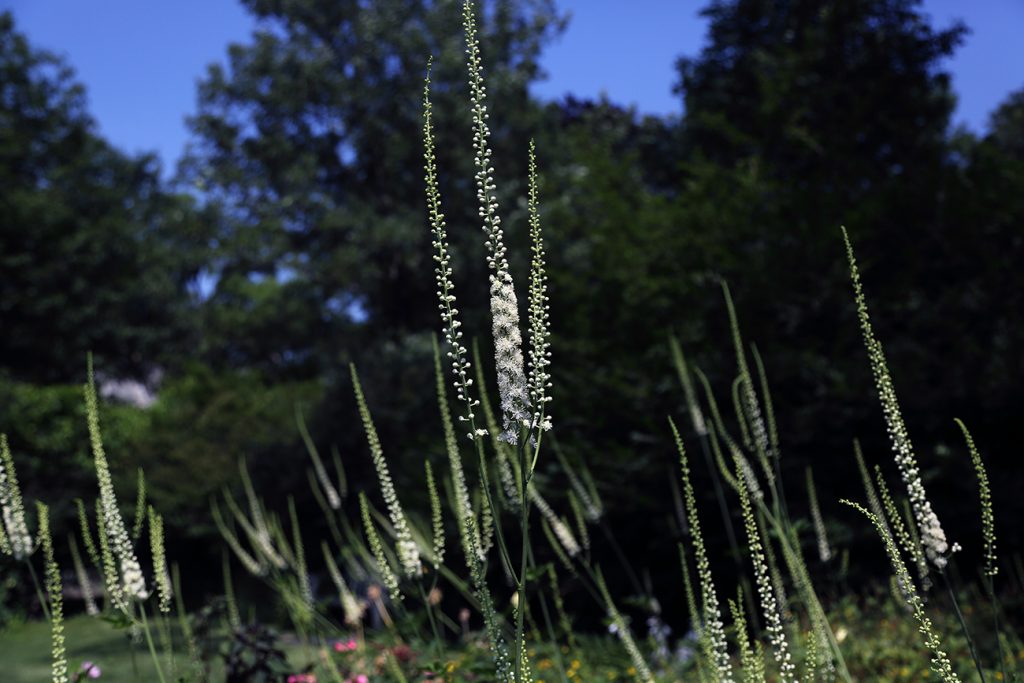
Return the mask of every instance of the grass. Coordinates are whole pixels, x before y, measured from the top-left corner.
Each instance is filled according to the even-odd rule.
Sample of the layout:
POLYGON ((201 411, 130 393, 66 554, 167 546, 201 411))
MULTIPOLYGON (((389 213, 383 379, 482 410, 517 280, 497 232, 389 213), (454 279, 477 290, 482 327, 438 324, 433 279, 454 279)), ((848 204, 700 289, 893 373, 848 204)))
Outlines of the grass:
MULTIPOLYGON (((117 629, 107 622, 82 615, 68 619, 65 623, 69 664, 71 672, 78 671, 83 661, 92 661, 101 668, 103 682, 124 682, 142 680, 156 680, 156 672, 143 643, 130 644, 126 631, 117 629), (133 651, 135 660, 134 666, 132 659, 133 651)), ((50 679, 51 664, 50 649, 50 624, 44 621, 31 621, 12 627, 0 634, 0 660, 3 664, 3 680, 8 683, 36 683, 50 679)))
MULTIPOLYGON (((101 680, 107 683, 137 683, 157 680, 156 671, 144 642, 131 643, 126 630, 117 628, 103 620, 82 614, 65 621, 65 630, 69 668, 72 674, 79 670, 83 662, 90 661, 99 666, 102 672, 101 680)), ((38 683, 51 678, 50 625, 48 621, 29 621, 13 624, 0 633, 0 663, 3 683, 38 683)), ((296 670, 308 659, 304 649, 290 642, 281 646, 296 670)), ((223 665, 218 659, 209 661, 212 681, 224 680, 223 665)), ((187 661, 187 651, 175 651, 176 660, 181 664, 187 661)))

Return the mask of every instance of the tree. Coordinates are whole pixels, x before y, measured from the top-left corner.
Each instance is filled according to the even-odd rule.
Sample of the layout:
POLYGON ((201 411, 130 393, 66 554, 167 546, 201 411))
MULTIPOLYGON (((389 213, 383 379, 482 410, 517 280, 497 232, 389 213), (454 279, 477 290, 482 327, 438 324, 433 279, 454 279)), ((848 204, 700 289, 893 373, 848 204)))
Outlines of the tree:
MULTIPOLYGON (((720 170, 746 172, 765 188, 764 200, 753 208, 753 223, 721 227, 724 251, 739 256, 719 269, 726 278, 756 280, 752 310, 769 312, 769 318, 785 322, 790 334, 807 338, 816 330, 829 329, 828 319, 846 297, 842 260, 836 257, 836 230, 844 223, 869 257, 884 258, 890 276, 912 275, 906 257, 923 232, 940 220, 942 185, 950 164, 949 123, 955 100, 943 63, 962 41, 967 29, 959 23, 943 30, 931 27, 917 0, 861 0, 831 2, 756 0, 715 0, 702 12, 710 21, 707 45, 697 57, 679 59, 679 90, 685 104, 684 147, 690 165, 710 164, 720 170), (781 289, 796 294, 786 302, 777 295, 781 289), (873 245, 884 241, 890 248, 876 250, 873 245), (808 267, 833 263, 832 270, 808 267)), ((910 276, 902 283, 912 288, 910 276)))
POLYGON ((888 181, 909 175, 925 165, 941 161, 950 115, 955 103, 948 76, 940 66, 962 41, 967 29, 960 23, 942 30, 933 29, 919 9, 920 0, 879 0, 774 2, 770 0, 714 1, 701 13, 710 20, 709 42, 698 58, 680 58, 678 91, 684 96, 689 150, 727 167, 756 157, 768 176, 779 181, 809 209, 820 203, 821 208, 804 219, 820 226, 841 221, 851 205, 885 188, 888 181))
MULTIPOLYGON (((732 282, 743 308, 770 322, 750 329, 755 338, 774 347, 798 344, 811 347, 801 361, 794 356, 773 374, 797 378, 811 366, 822 372, 833 363, 838 311, 848 310, 848 288, 837 235, 839 224, 847 225, 868 265, 876 267, 885 281, 875 286, 908 292, 934 288, 937 283, 920 279, 922 260, 914 255, 943 222, 943 194, 953 162, 948 125, 955 100, 943 64, 963 39, 966 27, 932 28, 916 0, 855 0, 851 2, 783 2, 768 0, 715 0, 702 13, 710 20, 708 44, 697 57, 679 59, 679 91, 686 107, 682 133, 688 164, 683 179, 728 174, 745 175, 762 189, 746 224, 722 225, 711 212, 695 228, 716 236, 721 261, 707 265, 732 282)), ((878 304, 881 313, 905 309, 910 297, 898 297, 878 304)), ((795 394, 812 395, 839 388, 834 380, 831 389, 821 385, 789 388, 795 394)), ((700 203, 700 196, 687 195, 686 201, 700 203)))
MULTIPOLYGON (((466 99, 459 1, 389 0, 371 3, 328 0, 247 0, 244 4, 261 22, 250 44, 230 46, 228 66, 212 65, 199 88, 199 110, 190 120, 195 139, 181 168, 181 179, 202 190, 221 212, 216 287, 207 306, 207 355, 217 363, 256 366, 284 376, 309 376, 338 365, 345 348, 383 347, 410 332, 436 327, 428 230, 424 223, 420 103, 427 58, 434 54, 434 89, 444 155, 442 167, 452 172, 448 219, 469 229, 475 224, 466 99)), ((536 60, 540 48, 561 26, 550 0, 487 2, 483 27, 492 111, 501 176, 523 178, 528 124, 538 116, 526 87, 539 73, 536 60)))
POLYGON ((1024 87, 1010 94, 991 115, 989 124, 990 138, 991 142, 1019 161, 1024 160, 1024 87))
POLYGON ((188 288, 201 263, 203 221, 187 197, 166 193, 153 155, 130 157, 118 151, 97 135, 86 109, 85 93, 69 66, 53 55, 33 48, 16 29, 10 13, 0 14, 0 330, 0 367, 17 379, 40 382, 79 381, 84 375, 86 351, 94 350, 99 366, 109 373, 142 376, 151 368, 173 364, 195 336, 188 319, 192 302, 188 288))

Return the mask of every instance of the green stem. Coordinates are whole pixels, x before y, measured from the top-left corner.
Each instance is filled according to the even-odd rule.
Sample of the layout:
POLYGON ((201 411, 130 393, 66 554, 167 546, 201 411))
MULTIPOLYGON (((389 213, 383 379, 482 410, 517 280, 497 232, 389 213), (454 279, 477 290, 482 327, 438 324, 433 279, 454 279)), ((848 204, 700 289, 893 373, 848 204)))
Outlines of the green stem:
POLYGON ((775 472, 775 478, 778 483, 778 492, 782 515, 787 529, 792 529, 792 524, 789 515, 783 481, 781 473, 781 467, 780 458, 777 452, 773 458, 773 468, 775 472))
POLYGON ((43 591, 37 575, 31 563, 30 558, 26 557, 24 561, 28 569, 42 610, 47 621, 51 621, 51 615, 48 606, 48 602, 43 591))
MULTIPOLYGON (((515 576, 509 551, 504 536, 500 522, 500 513, 493 500, 490 488, 489 479, 487 475, 487 465, 485 460, 482 439, 476 438, 476 442, 481 481, 481 488, 484 490, 486 501, 491 511, 494 521, 494 526, 498 542, 499 554, 506 569, 514 582, 519 583, 519 578, 515 576)), ((475 429, 475 425, 471 420, 471 427, 475 429)))
POLYGON ((129 632, 127 633, 128 645, 133 673, 133 678, 136 682, 140 680, 138 664, 136 656, 134 639, 132 634, 129 632))
POLYGON ((982 669, 981 663, 977 653, 976 648, 961 610, 959 604, 951 579, 945 567, 943 567, 940 571, 948 592, 963 634, 967 642, 972 659, 981 679, 982 683, 986 683, 986 679, 982 669))
POLYGON ((173 677, 177 667, 175 660, 172 636, 168 616, 155 612, 155 616, 157 620, 157 626, 158 634, 164 654, 173 677))
MULTIPOLYGON (((520 464, 520 475, 522 483, 521 492, 520 517, 521 537, 521 556, 520 571, 517 581, 517 594, 518 598, 516 609, 515 666, 514 670, 516 683, 520 683, 524 680, 523 675, 524 639, 525 631, 524 617, 526 606, 525 588, 529 554, 529 546, 528 523, 530 506, 528 498, 528 488, 530 483, 532 467, 528 471, 526 465, 526 448, 529 441, 529 433, 522 429, 518 451, 518 460, 520 464)), ((534 454, 534 463, 537 458, 534 454)))
POLYGON ((140 611, 143 629, 150 653, 159 678, 162 683, 166 682, 151 634, 148 623, 144 604, 140 603, 140 611))
MULTIPOLYGON (((560 674, 561 680, 565 683, 569 683, 566 673, 557 637, 546 600, 542 591, 538 593, 541 610, 545 625, 553 650, 555 662, 560 674)), ((533 560, 531 551, 531 565, 536 566, 533 560)))
POLYGON ((725 527, 727 537, 734 560, 737 566, 738 575, 742 575, 743 555, 740 550, 721 482, 710 451, 709 434, 703 433, 699 438, 706 465, 711 475, 713 486, 725 527))
POLYGON ((1002 645, 1002 635, 999 615, 1000 609, 1000 604, 994 589, 994 577, 991 573, 986 576, 985 584, 992 607, 993 613, 994 629, 998 648, 998 652, 1000 664, 1000 670, 1004 681, 1010 680, 1007 675, 1006 666, 1006 660, 1002 645))
POLYGON ((422 578, 417 582, 428 618, 435 643, 436 655, 439 660, 443 659, 444 648, 442 639, 437 624, 434 613, 434 607, 430 604, 429 595, 424 586, 422 578))

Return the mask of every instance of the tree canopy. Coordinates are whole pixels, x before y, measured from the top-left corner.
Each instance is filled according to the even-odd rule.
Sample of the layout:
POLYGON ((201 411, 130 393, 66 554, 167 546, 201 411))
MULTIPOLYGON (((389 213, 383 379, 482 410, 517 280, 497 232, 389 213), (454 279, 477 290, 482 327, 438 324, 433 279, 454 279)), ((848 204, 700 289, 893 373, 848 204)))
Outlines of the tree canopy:
MULTIPOLYGON (((180 174, 220 209, 217 233, 216 287, 206 307, 207 352, 216 361, 306 376, 331 367, 344 349, 430 327, 434 311, 428 233, 423 224, 422 149, 420 139, 422 86, 428 57, 433 55, 436 104, 442 139, 465 140, 469 113, 462 104, 463 82, 460 2, 394 1, 373 2, 310 0, 283 2, 251 0, 244 3, 260 24, 249 44, 231 46, 227 66, 212 65, 199 87, 199 108, 189 122, 195 135, 180 174)), ((538 52, 562 26, 550 0, 502 1, 489 3, 483 28, 492 104, 498 157, 511 176, 525 168, 527 133, 536 123, 538 108, 529 98, 527 85, 539 75, 538 52)), ((471 155, 461 143, 444 154, 444 166, 459 183, 450 217, 459 222, 472 217, 468 183, 471 155)))
POLYGON ((34 47, 16 30, 11 13, 0 14, 0 298, 0 354, 4 371, 19 379, 40 382, 65 382, 83 378, 86 352, 92 349, 107 373, 139 375, 185 354, 199 333, 189 320, 193 302, 189 287, 202 263, 205 241, 202 214, 190 198, 167 192, 160 181, 158 163, 154 155, 128 156, 110 146, 95 131, 95 124, 87 112, 85 92, 64 60, 34 47))

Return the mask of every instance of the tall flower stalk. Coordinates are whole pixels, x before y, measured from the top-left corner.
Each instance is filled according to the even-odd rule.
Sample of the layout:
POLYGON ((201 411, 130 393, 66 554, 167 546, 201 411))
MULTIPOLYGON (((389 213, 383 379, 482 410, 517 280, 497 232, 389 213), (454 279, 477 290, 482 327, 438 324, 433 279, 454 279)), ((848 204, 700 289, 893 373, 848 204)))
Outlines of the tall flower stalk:
POLYGON ((63 617, 63 603, 61 573, 54 557, 54 549, 49 524, 49 512, 46 505, 36 502, 39 521, 39 536, 43 549, 45 568, 45 579, 51 625, 52 657, 52 676, 54 683, 66 683, 68 676, 68 669, 63 617))
POLYGON ((529 397, 533 407, 532 426, 546 431, 551 428, 550 416, 545 414, 546 404, 552 400, 548 393, 551 384, 548 369, 551 362, 549 312, 545 266, 545 256, 538 205, 539 185, 536 159, 535 142, 531 139, 529 146, 529 176, 528 207, 532 254, 529 291, 529 397))
POLYGON ((919 629, 925 639, 925 645, 933 652, 932 668, 945 683, 959 683, 960 679, 953 669, 948 656, 943 649, 941 640, 935 632, 931 621, 925 612, 923 601, 915 588, 905 564, 902 559, 898 548, 891 534, 889 534, 879 518, 859 504, 842 499, 841 502, 852 507, 867 517, 882 538, 886 552, 899 582, 907 587, 906 596, 913 614, 919 625, 919 629))
POLYGON ((164 614, 169 614, 171 601, 173 593, 170 574, 168 569, 164 538, 163 517, 156 513, 153 507, 149 506, 148 511, 149 531, 155 581, 157 589, 159 610, 164 614))
POLYGON ((874 334, 853 248, 846 230, 842 228, 859 321, 897 465, 907 490, 927 558, 941 571, 948 562, 949 546, 943 528, 928 499, 920 473, 919 466, 902 416, 892 380, 881 344, 874 334))
POLYGON ((774 658, 779 668, 779 680, 785 683, 797 683, 796 668, 792 660, 788 642, 783 625, 781 607, 778 603, 774 594, 771 579, 751 501, 745 479, 740 472, 741 464, 737 458, 735 465, 738 473, 737 482, 740 495, 741 509, 747 533, 749 549, 767 632, 774 658))
POLYGON ((322 542, 321 546, 324 559, 329 575, 337 590, 344 615, 344 624, 355 627, 360 624, 364 610, 355 595, 349 587, 335 561, 327 542, 322 542))
MULTIPOLYGON (((488 509, 493 509, 483 453, 483 439, 488 430, 476 427, 476 408, 480 402, 472 396, 471 366, 463 339, 464 335, 455 296, 446 225, 438 181, 430 93, 430 67, 429 62, 423 93, 423 133, 425 178, 428 214, 433 239, 432 244, 442 329, 457 399, 463 408, 458 420, 467 426, 466 436, 475 443, 488 509)), ((481 605, 497 677, 501 681, 513 680, 513 669, 490 592, 486 584, 484 539, 474 513, 441 371, 440 350, 435 341, 435 363, 438 397, 454 489, 455 501, 459 514, 458 522, 464 553, 476 596, 481 605)), ((502 542, 502 562, 511 566, 502 542)))
POLYGON ((68 538, 75 575, 81 589, 83 599, 86 609, 86 613, 90 616, 97 616, 101 613, 96 603, 91 581, 77 545, 74 535, 69 534, 68 538))
POLYGON ((463 0, 463 16, 472 118, 475 177, 480 218, 486 239, 487 261, 489 270, 490 302, 496 369, 503 420, 503 438, 510 443, 519 443, 521 429, 530 424, 531 417, 528 385, 525 374, 518 303, 507 257, 493 173, 492 156, 481 52, 477 33, 474 3, 470 0, 463 0))
POLYGON ((972 460, 978 482, 981 513, 983 550, 984 556, 983 579, 989 599, 992 604, 994 628, 1003 680, 1007 680, 1006 661, 1002 644, 1002 631, 1000 623, 1000 604, 995 592, 994 580, 998 572, 995 525, 992 498, 988 475, 980 454, 971 435, 966 426, 960 419, 954 420, 962 432, 972 460))
POLYGON ((880 502, 877 492, 867 468, 859 441, 855 439, 853 443, 855 457, 862 480, 867 498, 868 508, 876 517, 887 531, 889 530, 885 512, 880 502))
POLYGON ((402 600, 402 595, 399 589, 399 579, 392 569, 390 562, 385 552, 384 546, 376 529, 370 512, 369 505, 365 492, 360 492, 359 499, 361 515, 368 544, 376 561, 380 577, 393 601, 397 603, 402 600))
POLYGON ((149 595, 144 576, 130 537, 119 508, 101 435, 98 403, 91 355, 88 360, 88 378, 84 389, 88 427, 99 487, 99 499, 107 542, 116 561, 118 584, 108 585, 113 602, 119 609, 128 614, 132 600, 145 600, 149 595))
POLYGON ((297 426, 301 437, 312 460, 316 478, 322 488, 327 502, 332 510, 340 510, 343 501, 341 495, 328 475, 325 467, 306 425, 301 409, 296 405, 295 410, 297 426))
MULTIPOLYGON (((432 235, 433 258, 436 264, 435 273, 442 324, 442 333, 448 346, 446 353, 450 363, 457 400, 463 405, 463 413, 458 417, 461 422, 474 424, 474 409, 480 402, 472 398, 470 390, 473 382, 467 348, 463 344, 464 333, 456 304, 455 286, 453 280, 445 217, 442 209, 440 188, 438 183, 430 90, 430 65, 428 61, 423 94, 423 130, 425 178, 428 214, 432 235)), ((486 435, 486 431, 472 427, 467 434, 468 438, 475 439, 486 435)))
POLYGON ((891 531, 892 536, 907 553, 916 565, 922 592, 926 592, 932 587, 927 560, 920 543, 916 543, 912 531, 913 519, 908 515, 906 525, 891 494, 883 476, 881 468, 875 464, 877 489, 886 513, 888 524, 879 516, 880 525, 891 531))
POLYGON ((389 517, 394 530, 398 557, 401 571, 407 579, 418 578, 422 570, 419 549, 413 537, 406 517, 398 499, 380 441, 378 436, 354 365, 349 365, 358 407, 385 503, 388 509, 389 517))
POLYGON ((34 542, 28 529, 24 506, 12 455, 8 443, 6 434, 0 434, 0 517, 0 551, 11 555, 17 560, 24 560, 30 556, 34 550, 34 542))
POLYGON ((12 455, 7 440, 6 434, 0 434, 0 552, 23 562, 28 570, 42 610, 49 617, 49 612, 43 590, 30 558, 37 547, 28 529, 22 496, 12 455))
POLYGON ((684 491, 684 500, 692 537, 703 608, 701 639, 707 660, 714 668, 719 681, 730 682, 734 679, 727 648, 726 637, 717 595, 714 585, 711 569, 703 539, 685 448, 680 435, 673 420, 669 417, 669 423, 679 455, 684 491))
POLYGON ((996 549, 996 540, 994 516, 991 491, 988 475, 980 454, 971 435, 966 426, 961 420, 955 419, 956 423, 962 432, 972 460, 979 486, 979 496, 981 508, 982 534, 984 558, 983 574, 987 577, 994 577, 998 572, 996 549))
POLYGON ((770 487, 775 490, 775 469, 769 459, 772 453, 768 431, 754 387, 752 378, 746 358, 736 312, 727 283, 721 283, 727 308, 739 375, 740 409, 737 416, 739 420, 749 422, 752 446, 757 455, 770 487))
POLYGON ((832 558, 832 549, 828 540, 826 528, 819 504, 811 467, 806 467, 806 481, 812 522, 817 542, 819 557, 822 563, 827 562, 832 558))
MULTIPOLYGON (((476 427, 474 408, 479 404, 470 396, 470 365, 462 338, 455 300, 446 229, 437 176, 428 75, 424 91, 424 157, 428 214, 431 226, 441 317, 457 394, 465 409, 460 419, 469 423, 468 436, 475 441, 480 467, 481 485, 487 504, 483 514, 492 516, 503 567, 516 586, 516 640, 512 678, 518 683, 531 677, 525 650, 526 579, 529 553, 529 533, 530 482, 540 448, 541 433, 551 427, 544 408, 549 401, 550 363, 547 286, 539 214, 535 146, 531 143, 529 154, 530 179, 528 205, 532 252, 529 292, 530 372, 527 378, 517 296, 507 256, 496 191, 481 54, 473 0, 463 0, 463 19, 471 110, 476 190, 487 255, 492 332, 502 419, 499 440, 516 446, 516 487, 506 486, 507 492, 518 494, 521 548, 519 571, 514 570, 510 549, 497 516, 481 439, 488 431, 476 427)), ((458 491, 455 496, 460 508, 464 507, 458 491)), ((503 666, 498 661, 499 677, 503 666)), ((496 660, 504 659, 496 652, 496 660)))

